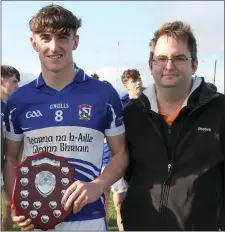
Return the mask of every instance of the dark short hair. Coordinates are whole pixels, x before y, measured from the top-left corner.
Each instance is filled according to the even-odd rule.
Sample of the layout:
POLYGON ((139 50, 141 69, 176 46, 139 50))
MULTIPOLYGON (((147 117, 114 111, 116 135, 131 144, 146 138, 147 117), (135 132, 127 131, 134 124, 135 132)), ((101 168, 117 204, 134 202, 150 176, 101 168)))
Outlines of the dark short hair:
POLYGON ((190 51, 192 60, 192 67, 197 58, 197 42, 191 27, 190 24, 180 21, 175 21, 173 22, 169 22, 162 25, 159 29, 155 31, 154 36, 151 40, 149 44, 150 48, 150 55, 149 59, 152 60, 154 56, 154 52, 158 39, 162 36, 166 35, 166 36, 175 38, 177 40, 181 40, 187 42, 188 50, 190 51))
POLYGON ((123 84, 124 83, 128 80, 131 79, 134 81, 138 80, 140 77, 141 79, 139 71, 136 69, 127 69, 129 70, 125 70, 122 75, 121 79, 123 84))
POLYGON ((29 22, 29 27, 32 32, 37 34, 47 32, 55 33, 57 32, 61 32, 64 34, 70 34, 70 32, 71 28, 74 32, 74 36, 75 35, 79 27, 81 27, 81 19, 79 19, 70 11, 61 6, 57 5, 51 4, 40 9, 36 15, 32 17, 32 18, 29 22))
POLYGON ((9 78, 13 76, 14 75, 15 75, 17 80, 18 80, 19 83, 20 81, 20 75, 19 71, 15 68, 11 66, 7 65, 1 65, 1 77, 4 78, 9 78))

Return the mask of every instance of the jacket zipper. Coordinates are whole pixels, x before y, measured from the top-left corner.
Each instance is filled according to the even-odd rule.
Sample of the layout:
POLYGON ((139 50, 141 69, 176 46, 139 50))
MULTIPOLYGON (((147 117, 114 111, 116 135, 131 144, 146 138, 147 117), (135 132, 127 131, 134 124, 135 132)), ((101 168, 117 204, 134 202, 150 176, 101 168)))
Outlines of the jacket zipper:
POLYGON ((171 155, 170 159, 167 160, 169 160, 168 167, 168 174, 170 172, 172 160, 173 159, 172 155, 173 155, 172 149, 173 151, 171 141, 172 131, 171 126, 168 126, 168 138, 169 142, 168 140, 169 149, 169 153, 171 153, 171 155))
MULTIPOLYGON (((168 203, 168 199, 171 181, 171 177, 173 168, 174 158, 174 148, 176 146, 177 142, 177 140, 173 147, 171 147, 171 160, 169 160, 168 155, 167 153, 168 165, 168 175, 167 179, 163 182, 159 206, 159 211, 161 215, 161 219, 160 226, 163 226, 163 217, 166 207, 168 203)), ((207 104, 219 96, 214 96, 214 97, 205 102, 200 106, 197 107, 191 111, 191 112, 187 117, 181 128, 179 129, 177 139, 179 139, 179 135, 184 125, 192 114, 197 110, 206 104, 207 104)), ((164 141, 160 133, 157 129, 155 125, 149 120, 149 116, 148 119, 148 120, 152 125, 155 129, 157 133, 164 143, 164 141)), ((171 137, 171 127, 169 127, 168 132, 171 137)), ((145 109, 145 103, 140 100, 142 103, 145 109)), ((158 116, 157 112, 156 115, 157 116, 158 116)))
MULTIPOLYGON (((207 104, 216 98, 218 96, 214 96, 214 97, 205 102, 204 104, 193 109, 187 117, 183 124, 182 125, 179 129, 177 139, 179 139, 179 135, 180 133, 183 128, 183 127, 193 113, 199 109, 206 104, 207 104)), ((168 172, 169 174, 168 179, 169 179, 171 172, 171 171, 173 167, 174 155, 174 149, 177 143, 177 140, 176 143, 175 142, 174 147, 171 148, 171 160, 168 164, 168 172)), ((171 137, 171 126, 170 125, 168 129, 168 133, 171 137)))
MULTIPOLYGON (((171 159, 169 163, 168 161, 168 176, 167 178, 162 185, 161 197, 160 199, 159 210, 161 218, 160 226, 162 227, 163 225, 163 218, 168 202, 169 192, 170 188, 172 171, 174 160, 174 149, 177 143, 177 140, 176 143, 175 143, 173 148, 171 145, 171 159)), ((183 127, 192 114, 203 106, 211 101, 215 98, 210 99, 204 103, 204 104, 193 109, 187 117, 185 121, 179 129, 177 139, 179 139, 179 135, 183 127)), ((171 139, 171 126, 169 126, 168 129, 169 139, 171 139)), ((168 141, 171 142, 171 141, 172 140, 168 141)))
POLYGON ((171 126, 168 126, 168 148, 168 152, 167 156, 171 156, 169 157, 168 158, 168 178, 163 182, 162 187, 161 193, 159 206, 159 210, 161 218, 160 226, 164 225, 163 224, 163 216, 165 212, 168 201, 168 199, 170 188, 170 178, 172 173, 172 169, 173 153, 172 141, 171 138, 172 134, 172 130, 171 126))
POLYGON ((168 165, 168 174, 170 172, 171 168, 172 167, 170 163, 168 165))

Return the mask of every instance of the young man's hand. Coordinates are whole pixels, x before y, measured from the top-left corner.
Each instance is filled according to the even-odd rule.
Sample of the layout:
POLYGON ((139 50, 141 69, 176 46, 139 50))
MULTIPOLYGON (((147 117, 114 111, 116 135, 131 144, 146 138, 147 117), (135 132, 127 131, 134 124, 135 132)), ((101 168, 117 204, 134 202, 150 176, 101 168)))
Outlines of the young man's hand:
POLYGON ((62 204, 65 204, 64 207, 65 210, 73 209, 73 212, 76 213, 80 211, 84 206, 90 203, 94 202, 99 199, 99 198, 104 191, 102 186, 100 183, 92 182, 84 182, 77 180, 79 181, 75 181, 72 185, 70 185, 63 196, 62 200, 62 204))
POLYGON ((22 231, 30 231, 34 229, 34 225, 32 224, 31 223, 31 219, 27 218, 24 217, 26 216, 18 216, 15 209, 14 205, 12 203, 11 207, 11 211, 12 221, 20 227, 22 231))

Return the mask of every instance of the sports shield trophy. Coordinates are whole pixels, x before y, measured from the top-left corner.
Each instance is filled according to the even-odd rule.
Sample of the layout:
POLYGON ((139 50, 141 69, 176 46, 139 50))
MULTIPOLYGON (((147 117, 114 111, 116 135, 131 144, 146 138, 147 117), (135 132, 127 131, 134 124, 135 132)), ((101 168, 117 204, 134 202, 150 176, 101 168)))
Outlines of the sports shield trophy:
POLYGON ((14 167, 15 180, 12 198, 12 201, 15 206, 17 213, 31 219, 35 229, 47 230, 54 228, 54 226, 63 221, 69 215, 70 211, 65 211, 61 202, 62 197, 66 190, 74 181, 74 167, 68 163, 64 157, 57 156, 47 152, 42 152, 25 158, 21 163, 14 167))

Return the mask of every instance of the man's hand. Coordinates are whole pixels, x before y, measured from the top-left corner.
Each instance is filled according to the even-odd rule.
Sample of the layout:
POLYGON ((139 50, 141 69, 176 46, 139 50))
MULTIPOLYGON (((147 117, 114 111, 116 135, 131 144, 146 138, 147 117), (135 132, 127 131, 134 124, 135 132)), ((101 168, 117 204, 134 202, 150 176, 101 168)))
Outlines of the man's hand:
POLYGON ((65 210, 68 210, 72 208, 74 213, 76 213, 80 211, 84 206, 90 203, 94 202, 99 199, 99 198, 104 191, 102 185, 99 183, 92 181, 94 182, 84 182, 77 180, 67 189, 62 199, 62 204, 65 204, 64 207, 65 210))
POLYGON ((13 203, 11 206, 11 211, 12 221, 18 225, 16 226, 19 226, 20 227, 22 231, 30 231, 34 229, 34 225, 32 224, 31 223, 31 219, 27 219, 23 216, 18 216, 15 209, 13 203))

